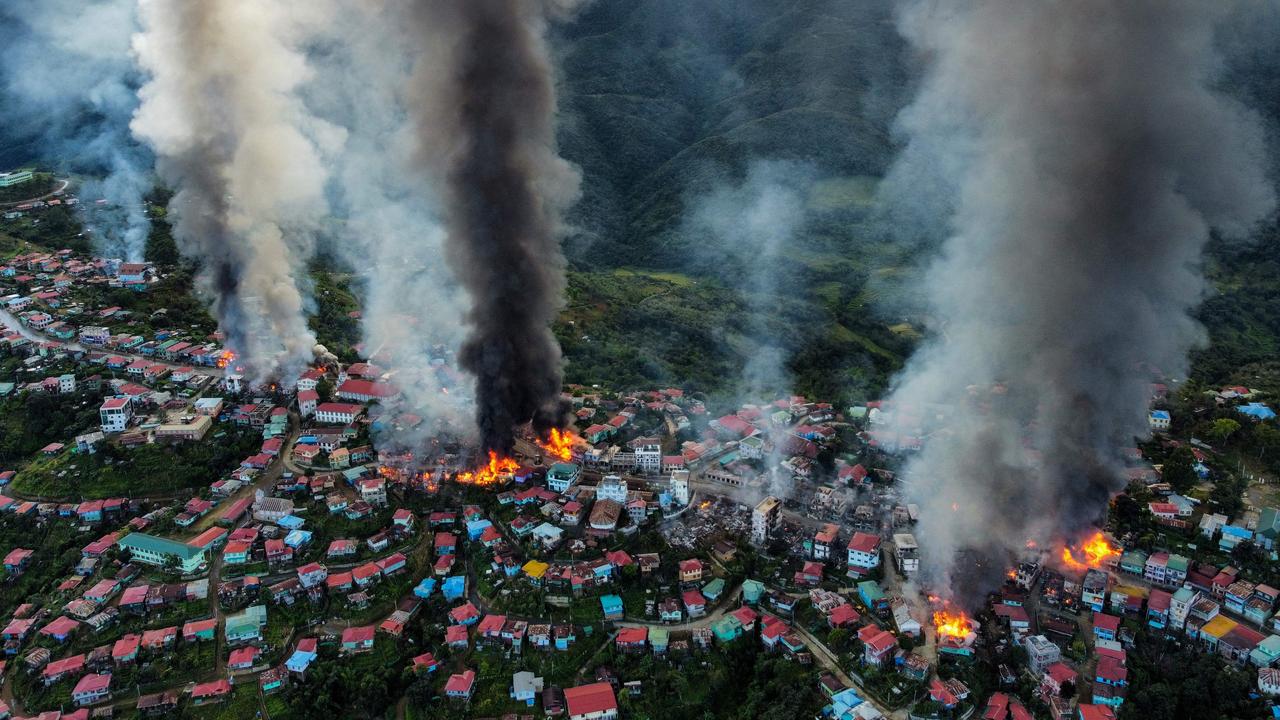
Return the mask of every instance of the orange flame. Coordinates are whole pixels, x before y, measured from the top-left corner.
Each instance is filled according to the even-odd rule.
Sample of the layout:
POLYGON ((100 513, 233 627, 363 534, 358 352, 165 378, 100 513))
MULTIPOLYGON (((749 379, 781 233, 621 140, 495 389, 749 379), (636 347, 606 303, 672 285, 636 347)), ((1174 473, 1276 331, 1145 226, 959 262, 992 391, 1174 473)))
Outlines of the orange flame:
POLYGON ((476 470, 460 472, 454 475, 454 479, 459 483, 484 487, 496 486, 509 479, 519 467, 516 461, 508 457, 500 457, 496 452, 490 450, 488 464, 476 470))
POLYGON ((1110 558, 1117 557, 1121 554, 1120 549, 1112 545, 1100 531, 1096 531, 1093 535, 1080 546, 1077 550, 1082 556, 1078 559, 1069 546, 1063 546, 1061 553, 1061 560, 1067 567, 1077 570, 1083 570, 1091 568, 1099 568, 1110 558))
POLYGON ((215 361, 216 366, 221 369, 227 367, 234 362, 237 356, 234 352, 228 349, 224 349, 219 355, 215 361))
POLYGON ((1011 581, 1015 580, 1017 576, 1017 570, 1011 567, 1006 573, 1006 577, 1011 581))
POLYGON ((556 428, 552 428, 546 440, 538 440, 537 444, 549 455, 563 462, 570 462, 573 457, 573 448, 580 439, 570 431, 562 431, 556 428))
POLYGON ((933 622, 939 639, 948 638, 965 639, 973 630, 972 622, 969 617, 961 611, 954 611, 944 608, 933 613, 933 622))

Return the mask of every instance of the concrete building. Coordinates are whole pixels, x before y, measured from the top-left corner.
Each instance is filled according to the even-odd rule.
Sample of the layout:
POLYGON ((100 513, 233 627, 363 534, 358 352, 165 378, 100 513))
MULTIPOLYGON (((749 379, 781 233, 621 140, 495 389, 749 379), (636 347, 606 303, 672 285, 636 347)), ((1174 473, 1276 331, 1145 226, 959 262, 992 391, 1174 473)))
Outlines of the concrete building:
POLYGON ((618 475, 608 475, 602 479, 597 489, 596 496, 597 500, 611 500, 624 505, 627 499, 628 487, 626 482, 618 475))
POLYGON ((893 536, 895 548, 894 556, 898 571, 904 575, 911 576, 917 573, 919 569, 919 547, 913 535, 908 533, 900 533, 893 536))
POLYGON ((1061 651, 1059 647, 1043 635, 1031 635, 1024 640, 1024 646, 1028 654, 1028 663, 1031 674, 1036 677, 1040 677, 1048 666, 1061 660, 1061 651))
POLYGON ((103 433, 115 433, 122 432, 127 428, 129 420, 132 416, 132 405, 129 399, 125 397, 114 397, 105 399, 100 408, 100 425, 103 433))
POLYGON ((204 549, 160 537, 134 532, 117 541, 117 546, 129 551, 133 560, 153 566, 164 567, 171 565, 183 573, 196 572, 206 561, 206 553, 204 549))
POLYGON ((688 505, 690 500, 689 481, 690 474, 688 470, 676 470, 671 473, 670 482, 670 493, 675 504, 682 506, 688 505))
POLYGON ((282 518, 293 513, 294 503, 287 498, 269 497, 263 496, 257 498, 253 506, 253 519, 263 522, 276 523, 282 518))
POLYGON ((636 446, 634 451, 635 465, 638 472, 648 475, 659 475, 662 467, 662 450, 660 445, 655 441, 646 440, 636 446))
POLYGON ((316 413, 319 396, 315 390, 311 389, 304 389, 297 392, 297 397, 299 413, 304 417, 309 417, 316 413))
POLYGON ((195 417, 190 423, 176 424, 161 424, 155 430, 155 438, 182 441, 201 441, 212 427, 212 419, 208 416, 201 415, 195 417))
POLYGON ((79 334, 80 342, 86 345, 103 346, 108 342, 111 336, 110 329, 104 326, 85 326, 80 329, 79 334))
POLYGON ((363 411, 363 406, 349 403, 322 403, 313 408, 316 422, 328 424, 351 424, 363 411))
POLYGON ((752 543, 761 546, 768 543, 771 534, 780 522, 782 505, 780 499, 774 496, 768 496, 755 507, 752 514, 752 543))
POLYGON ((864 575, 880 565, 880 538, 872 533, 856 532, 850 540, 847 546, 847 567, 850 574, 855 575, 864 575))
POLYGON ((550 467, 547 474, 547 487, 553 491, 560 493, 565 492, 579 480, 581 472, 580 466, 572 463, 558 463, 550 467))
POLYGON ((34 173, 30 170, 20 170, 16 171, 0 173, 0 188, 4 188, 13 186, 28 182, 34 179, 34 173))

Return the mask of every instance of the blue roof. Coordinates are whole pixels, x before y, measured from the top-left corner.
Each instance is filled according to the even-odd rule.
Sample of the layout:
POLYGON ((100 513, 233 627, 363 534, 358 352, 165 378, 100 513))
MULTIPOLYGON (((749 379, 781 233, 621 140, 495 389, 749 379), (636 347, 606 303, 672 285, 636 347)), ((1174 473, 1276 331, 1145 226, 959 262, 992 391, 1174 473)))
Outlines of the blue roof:
POLYGON ((603 609, 607 610, 610 608, 621 608, 622 604, 622 599, 616 595, 605 595, 600 598, 601 604, 603 609))
POLYGON ((423 579, 413 591, 416 596, 423 598, 428 598, 434 590, 436 583, 436 579, 429 577, 423 579))
POLYGON ((1170 415, 1168 411, 1162 410, 1155 410, 1151 412, 1151 417, 1157 419, 1161 419, 1166 420, 1170 419, 1170 415))
POLYGON ((287 529, 294 530, 302 528, 305 524, 305 520, 302 518, 295 515, 287 515, 279 519, 277 523, 280 526, 287 529))
POLYGON ((316 659, 316 653, 297 650, 296 649, 292 656, 285 663, 287 668, 293 672, 302 672, 316 659))
POLYGON ((851 688, 842 691, 832 696, 831 715, 837 720, 846 720, 856 717, 851 712, 865 701, 851 688))
POLYGON ((311 531, 299 530, 294 530, 288 534, 284 540, 285 544, 290 547, 297 548, 310 542, 312 535, 311 531))
POLYGON ((441 587, 444 596, 446 600, 451 600, 462 596, 465 592, 465 585, 466 581, 465 576, 452 576, 445 579, 441 587))
POLYGON ((1263 403, 1254 402, 1242 406, 1238 409, 1240 413, 1262 420, 1272 419, 1276 417, 1276 412, 1263 403))

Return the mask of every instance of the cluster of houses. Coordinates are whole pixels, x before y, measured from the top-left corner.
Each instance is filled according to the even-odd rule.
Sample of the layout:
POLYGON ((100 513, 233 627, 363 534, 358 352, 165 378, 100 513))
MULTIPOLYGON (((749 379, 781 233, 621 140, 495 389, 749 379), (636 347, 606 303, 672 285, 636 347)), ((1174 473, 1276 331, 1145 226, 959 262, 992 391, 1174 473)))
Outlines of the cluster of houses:
POLYGON ((1134 646, 1134 634, 1122 625, 1124 618, 1136 618, 1152 631, 1183 639, 1238 666, 1250 666, 1259 670, 1259 690, 1280 696, 1280 687, 1263 687, 1280 663, 1280 618, 1275 611, 1280 601, 1280 590, 1247 580, 1235 567, 1217 567, 1195 562, 1175 553, 1132 550, 1109 559, 1102 568, 1088 569, 1080 583, 1063 582, 1061 577, 1032 563, 1022 563, 1011 582, 1003 588, 992 609, 1014 642, 1028 650, 1030 672, 1039 680, 1039 694, 1057 720, 1079 716, 1108 717, 1124 703, 1129 687, 1126 650, 1134 646), (1086 608, 1092 615, 1094 658, 1085 666, 1093 668, 1087 677, 1080 678, 1080 670, 1063 662, 1059 643, 1070 641, 1076 632, 1075 624, 1046 617, 1036 628, 1024 604, 1038 578, 1042 602, 1053 606, 1086 608), (1076 687, 1084 680, 1091 684, 1090 702, 1077 708, 1061 696, 1061 688, 1068 683, 1076 687))
POLYGON ((110 697, 112 673, 145 659, 164 657, 179 640, 192 643, 214 640, 215 619, 193 620, 183 624, 126 633, 117 640, 99 645, 87 652, 55 656, 56 647, 67 645, 74 638, 101 632, 130 617, 147 618, 174 604, 203 600, 208 594, 208 579, 158 585, 134 582, 141 575, 139 566, 126 563, 110 578, 103 578, 88 588, 80 590, 84 577, 76 576, 60 584, 56 590, 64 597, 74 596, 64 604, 56 618, 52 609, 25 602, 16 609, 0 634, 6 655, 17 655, 28 640, 37 636, 49 639, 55 648, 36 647, 23 657, 22 664, 26 671, 39 677, 44 687, 64 682, 73 685, 71 696, 77 706, 92 705, 110 697))
POLYGON ((0 283, 19 291, 0 298, 0 305, 33 331, 51 338, 50 347, 29 340, 16 333, 5 334, 4 343, 10 351, 21 350, 46 356, 51 349, 60 349, 73 357, 104 365, 110 369, 154 381, 167 375, 176 383, 190 382, 196 375, 191 367, 216 367, 225 355, 217 336, 193 338, 178 330, 158 330, 151 338, 127 332, 113 333, 112 326, 126 331, 132 313, 119 307, 88 307, 74 299, 73 294, 78 287, 99 285, 125 287, 143 291, 158 279, 155 268, 147 263, 126 263, 98 258, 90 260, 77 259, 71 251, 64 250, 54 254, 37 253, 17 256, 5 265, 0 265, 0 283))

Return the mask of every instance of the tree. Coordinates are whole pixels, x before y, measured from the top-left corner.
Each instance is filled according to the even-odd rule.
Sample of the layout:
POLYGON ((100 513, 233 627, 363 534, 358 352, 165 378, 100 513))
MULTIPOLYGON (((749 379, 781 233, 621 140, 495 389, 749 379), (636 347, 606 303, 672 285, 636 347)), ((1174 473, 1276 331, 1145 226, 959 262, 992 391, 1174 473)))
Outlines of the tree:
POLYGON ((843 649, 849 638, 849 632, 842 628, 837 628, 830 632, 827 639, 827 645, 838 652, 843 649))
POLYGON ((181 260, 181 256, 171 233, 171 229, 162 212, 158 212, 152 223, 151 230, 147 238, 144 250, 145 259, 158 265, 165 266, 176 266, 181 260))
POLYGON ((1113 521, 1114 529, 1118 534, 1122 534, 1139 529, 1143 523, 1142 506, 1130 493, 1126 492, 1119 495, 1114 499, 1111 516, 1113 521))
POLYGON ((1275 460, 1280 448, 1280 428, 1270 423, 1258 423, 1254 428, 1252 436, 1252 444, 1257 450, 1259 460, 1275 460))
POLYGON ((1241 427, 1238 421, 1228 418, 1219 418, 1213 422, 1212 426, 1208 434, 1214 441, 1220 445, 1224 445, 1241 427))
POLYGON ((1261 548, 1251 541, 1244 541, 1237 544, 1231 551, 1231 556, 1239 565, 1247 567, 1255 567, 1263 565, 1266 560, 1266 555, 1261 548))
POLYGON ((1223 514, 1230 518, 1235 517, 1243 507, 1243 501, 1241 496, 1243 489, 1239 481, 1233 477, 1225 476, 1219 478, 1210 493, 1209 500, 1223 514))
POLYGON ((1162 476, 1165 482, 1169 483, 1177 493, 1187 493, 1199 480, 1194 467, 1195 458, 1190 449, 1184 446, 1176 449, 1166 460, 1162 469, 1162 476))

